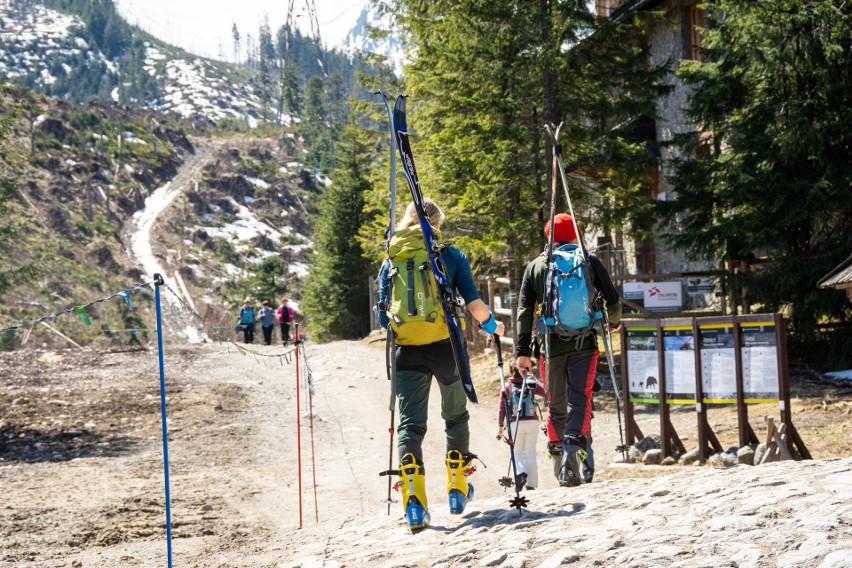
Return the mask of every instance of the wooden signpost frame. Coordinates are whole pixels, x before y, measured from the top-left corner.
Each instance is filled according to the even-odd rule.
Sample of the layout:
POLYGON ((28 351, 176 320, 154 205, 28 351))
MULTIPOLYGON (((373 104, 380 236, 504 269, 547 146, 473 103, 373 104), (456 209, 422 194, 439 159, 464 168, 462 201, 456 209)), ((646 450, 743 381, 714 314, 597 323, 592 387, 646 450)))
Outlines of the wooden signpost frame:
POLYGON ((744 385, 742 347, 742 324, 765 323, 775 327, 778 378, 778 402, 782 420, 791 448, 795 448, 802 459, 812 459, 810 454, 793 424, 791 414, 789 376, 787 363, 786 326, 782 316, 776 313, 696 318, 676 318, 649 320, 625 320, 620 331, 622 351, 622 384, 625 418, 625 435, 628 445, 645 437, 635 420, 634 404, 631 400, 629 382, 628 339, 627 335, 628 329, 643 328, 656 328, 656 347, 658 358, 661 451, 664 458, 672 454, 674 449, 685 453, 685 449, 671 422, 667 396, 664 328, 691 326, 694 344, 695 378, 695 405, 697 417, 699 460, 703 464, 712 452, 722 452, 723 448, 709 424, 705 394, 702 381, 701 326, 714 325, 731 326, 733 334, 738 427, 740 448, 759 441, 748 420, 748 407, 744 385))

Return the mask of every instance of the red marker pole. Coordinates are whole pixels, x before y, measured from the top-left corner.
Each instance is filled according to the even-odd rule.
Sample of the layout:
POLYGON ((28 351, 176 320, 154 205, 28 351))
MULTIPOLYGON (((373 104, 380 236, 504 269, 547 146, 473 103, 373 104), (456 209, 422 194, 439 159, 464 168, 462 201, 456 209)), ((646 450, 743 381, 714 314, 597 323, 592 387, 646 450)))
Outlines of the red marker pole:
POLYGON ((295 325, 295 344, 296 348, 295 355, 296 377, 296 409, 297 445, 298 479, 299 507, 299 527, 301 530, 303 523, 302 496, 302 476, 301 453, 300 420, 300 364, 299 353, 300 349, 299 328, 298 322, 295 325))

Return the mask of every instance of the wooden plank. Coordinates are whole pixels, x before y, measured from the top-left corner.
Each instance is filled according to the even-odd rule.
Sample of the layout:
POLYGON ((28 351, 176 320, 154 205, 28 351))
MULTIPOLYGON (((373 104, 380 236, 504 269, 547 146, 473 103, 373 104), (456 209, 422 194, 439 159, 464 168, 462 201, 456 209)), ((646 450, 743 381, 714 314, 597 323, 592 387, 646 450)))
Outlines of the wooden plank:
POLYGON ((765 416, 765 421, 767 425, 767 433, 765 445, 765 450, 763 456, 761 457, 760 464, 768 463, 774 451, 774 439, 773 435, 775 430, 774 419, 769 416, 765 416))
POLYGON ((786 440, 786 424, 782 423, 778 428, 775 433, 774 438, 782 459, 787 460, 793 460, 793 456, 787 447, 786 440))

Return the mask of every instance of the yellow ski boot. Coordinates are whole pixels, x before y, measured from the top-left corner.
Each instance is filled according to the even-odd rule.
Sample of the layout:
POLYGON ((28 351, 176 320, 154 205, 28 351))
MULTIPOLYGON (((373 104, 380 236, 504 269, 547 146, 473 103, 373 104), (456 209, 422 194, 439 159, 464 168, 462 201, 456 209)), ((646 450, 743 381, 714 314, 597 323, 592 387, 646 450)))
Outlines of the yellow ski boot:
POLYGON ((430 518, 425 487, 425 472, 422 465, 417 464, 413 454, 409 453, 402 457, 400 468, 400 489, 402 493, 405 516, 412 534, 430 526, 430 518))
POLYGON ((462 514, 468 502, 473 499, 474 491, 473 485, 467 479, 468 472, 470 469, 470 462, 472 457, 465 459, 465 456, 457 450, 452 450, 448 452, 446 461, 448 478, 447 487, 450 512, 453 516, 462 514))

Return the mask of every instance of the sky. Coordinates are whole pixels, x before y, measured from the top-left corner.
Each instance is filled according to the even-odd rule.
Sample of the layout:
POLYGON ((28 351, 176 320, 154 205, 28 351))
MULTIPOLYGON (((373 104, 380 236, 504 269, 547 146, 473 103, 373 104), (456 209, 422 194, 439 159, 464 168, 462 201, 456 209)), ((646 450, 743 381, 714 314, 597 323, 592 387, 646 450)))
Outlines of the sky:
MULTIPOLYGON (((163 40, 199 54, 218 58, 222 52, 227 60, 233 57, 232 27, 235 22, 242 37, 249 33, 255 38, 264 16, 268 15, 273 34, 286 21, 288 0, 116 0, 119 11, 131 24, 135 24, 163 40)), ((334 47, 340 43, 370 0, 314 0, 321 32, 326 47, 334 47)), ((296 20, 301 29, 308 31, 310 27, 307 15, 307 0, 293 0, 296 20)))

